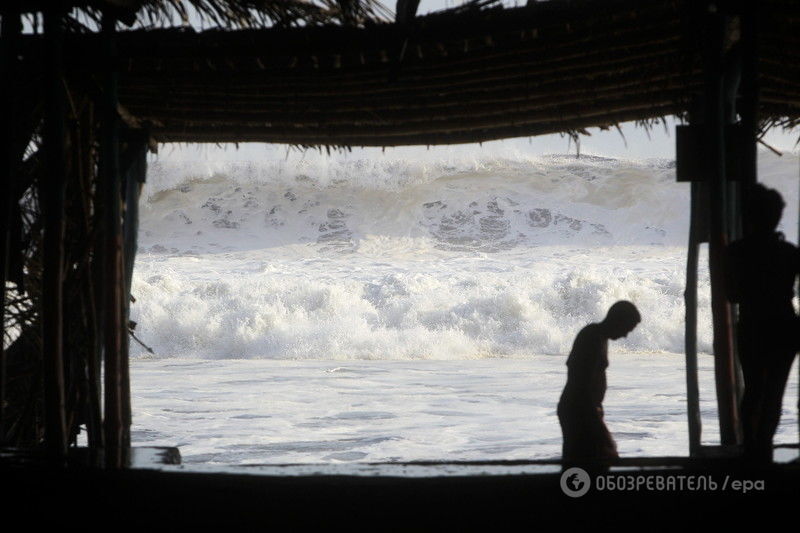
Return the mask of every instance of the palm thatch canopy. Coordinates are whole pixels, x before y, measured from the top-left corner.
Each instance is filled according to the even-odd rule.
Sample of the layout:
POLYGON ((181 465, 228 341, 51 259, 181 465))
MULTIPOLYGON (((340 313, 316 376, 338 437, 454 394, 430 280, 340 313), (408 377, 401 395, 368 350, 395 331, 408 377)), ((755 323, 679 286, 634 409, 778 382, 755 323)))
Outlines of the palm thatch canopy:
POLYGON ((142 26, 146 27, 187 24, 193 17, 210 25, 228 29, 240 28, 305 26, 331 23, 352 26, 388 19, 392 13, 377 0, 5 0, 1 12, 27 14, 40 12, 58 5, 75 23, 88 20, 99 23, 104 14, 110 14, 127 26, 142 26))
MULTIPOLYGON (((552 1, 512 9, 475 7, 418 17, 406 25, 378 21, 373 3, 362 6, 360 23, 293 26, 287 19, 269 29, 212 30, 197 32, 189 28, 145 29, 121 32, 117 39, 121 106, 130 123, 148 127, 155 139, 164 142, 269 142, 302 145, 350 145, 381 146, 475 142, 556 132, 580 132, 589 127, 608 128, 626 120, 648 122, 669 115, 686 115, 703 82, 701 33, 695 27, 698 3, 687 0, 588 0, 552 1)), ((764 124, 794 125, 800 116, 800 50, 795 30, 800 19, 800 4, 786 0, 766 0, 760 3, 759 81, 761 88, 761 116, 764 124)), ((66 43, 67 70, 75 80, 90 80, 98 73, 98 34, 72 34, 66 43)), ((209 17, 221 13, 242 15, 259 2, 197 0, 192 3, 209 17)), ((170 15, 161 2, 140 2, 139 20, 157 20, 170 15)), ((729 28, 729 46, 735 47, 740 36, 737 27, 729 28)), ((218 16, 220 24, 255 19, 218 16)))

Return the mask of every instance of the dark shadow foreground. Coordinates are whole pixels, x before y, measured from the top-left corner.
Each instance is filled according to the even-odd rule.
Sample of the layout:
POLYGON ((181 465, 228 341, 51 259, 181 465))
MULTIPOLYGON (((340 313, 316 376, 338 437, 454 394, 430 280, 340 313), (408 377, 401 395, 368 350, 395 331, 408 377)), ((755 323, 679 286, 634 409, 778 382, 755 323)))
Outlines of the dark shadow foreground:
POLYGON ((249 529, 268 530, 275 527, 287 530, 342 526, 347 530, 394 531, 451 531, 455 530, 532 531, 546 524, 562 524, 568 530, 583 526, 648 526, 703 524, 734 524, 748 508, 773 521, 785 516, 789 524, 797 518, 794 507, 785 503, 798 501, 800 494, 800 464, 780 465, 744 471, 731 462, 695 460, 680 466, 612 471, 618 485, 626 482, 620 475, 633 480, 650 478, 653 484, 665 476, 712 476, 717 483, 718 491, 644 491, 591 490, 580 498, 569 498, 561 491, 559 473, 518 475, 411 478, 329 476, 275 476, 181 473, 134 469, 114 472, 95 469, 14 468, 0 465, 0 474, 7 489, 3 507, 6 520, 13 516, 34 520, 38 525, 64 525, 73 521, 80 509, 82 524, 90 529, 134 525, 158 531, 165 527, 222 526, 231 531, 249 529), (763 480, 764 490, 737 491, 730 488, 734 480, 763 480), (724 491, 720 488, 727 476, 729 487, 724 491))

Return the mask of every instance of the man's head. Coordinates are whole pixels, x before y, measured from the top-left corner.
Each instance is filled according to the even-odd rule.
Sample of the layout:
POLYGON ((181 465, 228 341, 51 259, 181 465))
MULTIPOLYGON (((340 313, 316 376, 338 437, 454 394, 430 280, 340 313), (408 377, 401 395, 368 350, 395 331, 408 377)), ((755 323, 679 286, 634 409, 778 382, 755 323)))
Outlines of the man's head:
POLYGON ((626 337, 636 326, 642 320, 639 312, 635 305, 629 301, 621 300, 612 305, 602 323, 603 329, 610 339, 614 340, 622 337, 626 337))
POLYGON ((768 188, 761 184, 755 184, 747 190, 746 211, 746 217, 754 232, 759 233, 767 233, 775 231, 780 221, 785 204, 780 194, 776 190, 768 188))

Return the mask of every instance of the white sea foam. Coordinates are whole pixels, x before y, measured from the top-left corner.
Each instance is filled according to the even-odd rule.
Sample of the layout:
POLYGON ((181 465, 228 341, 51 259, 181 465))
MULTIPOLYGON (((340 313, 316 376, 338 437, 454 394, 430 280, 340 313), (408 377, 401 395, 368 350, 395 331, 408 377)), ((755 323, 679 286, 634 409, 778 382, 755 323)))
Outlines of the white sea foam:
MULTIPOLYGON (((643 323, 618 347, 624 351, 682 352, 683 346, 683 302, 685 247, 688 230, 688 185, 675 183, 673 165, 667 160, 636 162, 588 156, 527 158, 523 157, 405 161, 295 155, 286 158, 253 162, 152 162, 142 204, 139 253, 134 276, 132 318, 138 322, 138 333, 162 357, 302 359, 466 359, 566 353, 579 327, 599 318, 616 299, 632 299, 642 311, 643 323)), ((782 191, 788 201, 786 237, 796 240, 797 156, 761 156, 763 180, 782 191)), ((700 350, 711 350, 708 313, 701 313, 700 350)), ((701 307, 708 308, 708 278, 700 274, 701 307)))
MULTIPOLYGON (((563 357, 532 357, 528 358, 460 361, 323 361, 140 359, 132 362, 133 419, 132 438, 136 446, 179 446, 185 469, 226 470, 237 464, 244 472, 291 476, 293 469, 268 470, 251 465, 302 464, 316 466, 296 471, 300 473, 335 473, 351 475, 436 475, 476 473, 463 468, 427 468, 416 474, 410 469, 357 468, 364 463, 394 463, 419 460, 454 461, 556 459, 561 453, 561 433, 555 409, 567 375, 563 357), (343 466, 337 471, 320 465, 343 466)), ((604 402, 605 419, 623 457, 688 455, 684 360, 682 354, 611 354, 608 372, 609 388, 604 402)), ((712 356, 699 357, 700 406, 703 444, 719 444, 712 356)), ((797 442, 797 365, 788 384, 776 443, 797 442)), ((521 473, 497 471, 496 466, 477 473, 521 473)))

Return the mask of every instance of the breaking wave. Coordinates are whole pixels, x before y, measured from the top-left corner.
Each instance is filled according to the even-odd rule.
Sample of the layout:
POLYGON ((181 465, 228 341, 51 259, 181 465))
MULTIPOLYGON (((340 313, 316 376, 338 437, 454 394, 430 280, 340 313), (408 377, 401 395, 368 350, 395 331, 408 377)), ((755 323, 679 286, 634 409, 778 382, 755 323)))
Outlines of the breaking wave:
MULTIPOLYGON (((634 300, 644 315, 642 325, 618 346, 621 350, 682 352, 685 245, 688 231, 688 185, 675 183, 673 162, 662 160, 635 162, 593 156, 553 157, 433 162, 392 161, 385 159, 309 158, 259 162, 152 163, 142 202, 139 252, 134 276, 132 318, 138 322, 137 332, 161 356, 220 358, 275 358, 368 359, 423 358, 456 359, 566 353, 579 327, 601 318, 608 305, 621 298, 634 300)), ((770 162, 774 180, 789 182, 795 174, 780 170, 789 165, 770 162)), ((701 318, 701 349, 710 350, 710 326, 704 314, 701 318)), ((701 305, 707 306, 708 279, 701 279, 701 305)))

